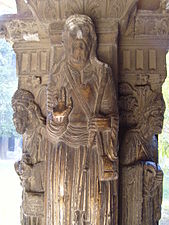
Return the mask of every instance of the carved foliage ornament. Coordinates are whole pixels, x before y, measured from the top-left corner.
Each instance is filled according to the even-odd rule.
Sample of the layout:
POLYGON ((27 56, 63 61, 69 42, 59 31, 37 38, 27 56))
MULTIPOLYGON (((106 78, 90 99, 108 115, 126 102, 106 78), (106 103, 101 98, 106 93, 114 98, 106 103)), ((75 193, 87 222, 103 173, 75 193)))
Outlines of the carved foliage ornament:
POLYGON ((135 5, 137 1, 135 0, 120 0, 122 1, 114 0, 106 0, 102 1, 100 0, 96 1, 86 0, 51 0, 47 1, 47 0, 42 1, 38 0, 34 1, 35 0, 28 0, 27 2, 30 6, 32 10, 39 20, 47 21, 50 20, 64 19, 73 14, 77 13, 81 14, 85 14, 92 17, 93 19, 108 18, 119 18, 117 19, 123 18, 130 9, 135 5))
POLYGON ((162 129, 163 121, 163 116, 165 108, 165 105, 162 94, 158 93, 152 91, 149 86, 139 86, 134 90, 129 84, 124 84, 120 87, 122 88, 123 85, 123 91, 121 90, 120 104, 121 112, 121 122, 128 126, 128 130, 124 136, 123 139, 120 150, 121 159, 121 163, 127 165, 136 162, 140 160, 150 160, 157 163, 158 159, 157 152, 157 141, 154 135, 161 133, 162 129), (135 151, 132 150, 135 149, 135 151))
POLYGON ((119 87, 120 97, 119 105, 121 114, 121 123, 128 127, 138 127, 142 126, 145 120, 147 121, 147 119, 151 113, 151 111, 154 112, 157 110, 159 114, 158 114, 161 119, 161 127, 158 131, 154 131, 154 134, 158 134, 161 132, 163 119, 163 114, 165 110, 165 105, 164 100, 162 94, 158 92, 152 91, 149 85, 141 86, 143 85, 133 87, 133 86, 127 83, 121 83, 119 87))
POLYGON ((165 15, 165 16, 161 14, 158 13, 154 14, 146 13, 148 14, 143 13, 139 13, 136 18, 135 29, 135 34, 138 35, 146 35, 159 36, 167 38, 169 35, 169 25, 168 27, 169 21, 169 16, 165 15))
POLYGON ((12 40, 16 41, 27 40, 39 41, 38 31, 38 27, 36 22, 32 21, 22 22, 24 21, 18 20, 11 20, 11 21, 6 23, 6 25, 9 35, 12 39, 12 40))

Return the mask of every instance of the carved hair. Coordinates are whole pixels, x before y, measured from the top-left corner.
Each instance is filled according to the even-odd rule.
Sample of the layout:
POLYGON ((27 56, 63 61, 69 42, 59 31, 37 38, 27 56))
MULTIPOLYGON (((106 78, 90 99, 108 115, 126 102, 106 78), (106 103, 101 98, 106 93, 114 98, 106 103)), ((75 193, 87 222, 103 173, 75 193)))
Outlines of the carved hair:
POLYGON ((14 109, 16 105, 22 105, 25 109, 27 111, 32 113, 30 114, 35 114, 38 119, 39 123, 44 123, 44 119, 41 113, 40 109, 36 103, 35 103, 33 94, 30 92, 26 90, 20 89, 18 89, 14 94, 12 98, 12 106, 14 109))
MULTIPOLYGON (((149 119, 149 118, 153 116, 155 119, 156 115, 154 115, 155 110, 156 112, 157 110, 158 114, 163 116, 163 114, 165 110, 165 103, 163 97, 161 93, 150 92, 148 97, 145 102, 144 101, 143 107, 139 107, 138 117, 139 127, 142 127, 142 130, 149 130, 149 125, 147 123, 149 119)), ((162 117, 161 120, 163 119, 162 117)), ((151 126, 153 125, 152 123, 151 126)))
MULTIPOLYGON (((154 112, 156 111, 161 115, 163 114, 165 109, 165 105, 163 97, 161 93, 153 92, 148 85, 142 88, 143 87, 137 87, 137 89, 135 89, 130 85, 126 83, 122 83, 119 88, 121 96, 120 97, 119 105, 121 113, 121 118, 122 122, 126 123, 129 127, 134 125, 138 128, 144 130, 142 131, 147 132, 149 130, 150 126, 146 125, 150 117, 152 117, 154 112)), ((155 114, 154 117, 156 116, 155 114)))

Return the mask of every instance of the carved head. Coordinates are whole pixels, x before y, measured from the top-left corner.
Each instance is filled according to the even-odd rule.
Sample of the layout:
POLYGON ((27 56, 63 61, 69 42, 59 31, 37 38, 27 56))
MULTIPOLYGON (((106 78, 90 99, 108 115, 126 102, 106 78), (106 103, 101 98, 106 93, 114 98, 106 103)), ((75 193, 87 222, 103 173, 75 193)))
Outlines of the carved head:
POLYGON ((88 16, 84 15, 80 15, 76 14, 69 17, 66 21, 64 28, 63 37, 63 41, 65 49, 67 59, 69 63, 76 67, 80 65, 83 67, 87 63, 89 59, 95 57, 96 53, 96 35, 93 22, 92 21, 88 16))
POLYGON ((139 115, 139 126, 143 128, 143 132, 145 132, 147 131, 150 135, 159 134, 162 132, 163 123, 165 107, 165 103, 163 97, 161 93, 156 93, 152 92, 148 97, 146 102, 145 102, 144 106, 140 112, 139 115))
POLYGON ((119 106, 121 114, 121 123, 123 123, 129 127, 135 128, 141 130, 142 130, 142 134, 147 134, 149 137, 155 135, 153 134, 157 134, 161 133, 163 124, 163 120, 164 116, 163 116, 165 109, 165 105, 164 100, 162 94, 157 92, 153 92, 148 85, 146 86, 138 86, 137 89, 133 88, 130 84, 124 83, 120 86, 119 90, 120 92, 120 97, 119 106))
POLYGON ((157 171, 156 164, 152 162, 147 161, 144 165, 144 194, 151 194, 152 190, 155 189, 156 177, 157 171))
POLYGON ((25 90, 20 89, 15 92, 13 97, 12 98, 12 105, 14 112, 13 117, 13 121, 16 128, 16 131, 21 134, 24 134, 26 130, 33 128, 33 126, 36 126, 37 122, 43 121, 44 120, 42 116, 39 108, 34 101, 34 96, 29 92, 25 90))
POLYGON ((119 92, 120 96, 119 101, 119 105, 120 121, 121 125, 128 126, 126 127, 131 128, 136 127, 138 120, 136 116, 138 112, 138 106, 139 108, 138 101, 138 100, 134 94, 134 91, 131 85, 127 83, 121 83, 119 86, 119 92))

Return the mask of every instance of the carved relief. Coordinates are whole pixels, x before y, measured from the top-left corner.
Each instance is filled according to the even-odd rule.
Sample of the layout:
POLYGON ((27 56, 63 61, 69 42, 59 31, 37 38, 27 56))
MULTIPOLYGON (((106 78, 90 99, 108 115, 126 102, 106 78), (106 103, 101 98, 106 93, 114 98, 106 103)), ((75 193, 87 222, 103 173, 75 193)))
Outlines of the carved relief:
POLYGON ((102 15, 101 14, 101 11, 100 6, 102 1, 98 0, 100 1, 95 1, 89 0, 85 1, 83 0, 77 1, 79 0, 73 0, 72 2, 71 0, 71 4, 68 0, 67 3, 67 9, 70 10, 66 13, 69 15, 77 13, 82 14, 86 14, 93 17, 94 18, 98 18, 98 14, 102 15))
MULTIPOLYGON (((53 210, 56 214, 52 222, 48 216, 48 224, 54 223, 73 224, 112 224, 117 225, 118 191, 117 179, 118 175, 117 141, 118 119, 116 108, 111 108, 116 100, 116 96, 111 102, 111 93, 106 91, 100 98, 100 84, 105 82, 105 90, 109 89, 109 84, 108 78, 112 76, 110 68, 98 61, 90 48, 93 44, 93 39, 87 40, 89 32, 80 28, 79 32, 72 29, 72 33, 78 40, 88 44, 83 51, 77 51, 77 46, 73 46, 73 41, 69 41, 68 48, 62 45, 62 32, 66 18, 75 13, 81 13, 90 16, 94 21, 96 28, 98 40, 98 58, 112 66, 114 79, 119 82, 121 134, 120 139, 121 176, 123 201, 122 202, 123 212, 120 212, 120 220, 123 219, 122 225, 152 225, 156 224, 160 217, 161 191, 162 173, 157 165, 146 160, 157 161, 157 141, 154 135, 161 130, 164 106, 161 91, 161 87, 166 77, 165 62, 165 53, 169 34, 168 25, 168 16, 165 10, 165 1, 153 1, 156 7, 157 11, 137 10, 137 0, 93 0, 42 0, 27 0, 26 7, 22 7, 22 0, 18 0, 18 6, 19 12, 27 12, 27 6, 31 8, 34 19, 23 20, 17 17, 4 23, 0 31, 0 35, 7 38, 12 37, 17 57, 17 62, 19 81, 18 89, 26 89, 34 95, 33 101, 44 117, 47 117, 48 138, 53 143, 46 147, 44 119, 33 128, 35 132, 24 131, 24 139, 23 156, 20 162, 15 164, 16 170, 19 175, 23 186, 22 221, 23 225, 45 224, 44 217, 44 183, 43 179, 44 163, 44 155, 40 154, 48 149, 47 162, 48 171, 46 208, 48 208, 47 215, 53 210), (79 102, 74 95, 71 85, 67 77, 68 72, 77 82, 79 102), (52 59, 50 63, 50 47, 54 48, 54 60, 55 64, 50 72, 50 81, 46 92, 47 82, 52 59), (80 105, 86 106, 79 94, 87 101, 93 119, 89 119, 85 114, 86 110, 80 105), (78 63, 73 69, 67 61, 70 56, 78 63), (96 107, 98 97, 101 102, 101 110, 96 112, 92 109, 96 107), (90 63, 83 67, 85 60, 90 63), (64 51, 66 57, 61 60, 64 51), (154 216, 152 220, 148 216, 153 214, 154 216), (64 71, 67 64, 68 71, 64 71), (156 101, 161 108, 156 105, 156 101), (120 46, 118 51, 118 42, 120 46)), ((22 124, 26 127, 30 114, 26 110, 20 119, 25 118, 22 124)), ((148 0, 143 3, 148 4, 148 0)), ((33 116, 35 121, 38 119, 33 116)))
POLYGON ((28 42, 24 43, 24 45, 25 49, 23 51, 23 43, 17 43, 14 45, 14 49, 16 53, 17 63, 17 71, 19 79, 18 84, 19 89, 23 89, 28 91, 32 93, 34 96, 36 104, 37 103, 41 110, 42 115, 46 118, 46 87, 48 79, 48 75, 50 66, 50 46, 49 41, 45 40, 37 42, 28 42))
MULTIPOLYGON (((33 95, 29 91, 19 89, 15 93, 12 99, 12 105, 14 112, 13 118, 14 124, 18 133, 23 134, 23 151, 21 160, 15 163, 15 169, 21 180, 21 183, 23 187, 23 200, 22 204, 23 210, 23 214, 29 216, 28 210, 29 211, 27 206, 24 211, 24 205, 29 206, 28 202, 32 199, 32 202, 36 202, 36 206, 43 208, 43 200, 40 199, 44 196, 40 193, 44 193, 44 178, 45 166, 44 162, 45 158, 45 144, 47 148, 45 125, 45 121, 41 114, 39 107, 35 104, 33 95), (29 194, 29 199, 25 199, 28 192, 33 194, 29 194)), ((36 215, 37 217, 42 216, 42 210, 41 213, 36 215)), ((32 205, 32 210, 35 210, 36 207, 32 205)))
POLYGON ((143 195, 144 195, 143 200, 143 224, 153 224, 153 225, 157 224, 161 217, 161 213, 162 195, 163 173, 160 167, 156 164, 152 162, 146 162, 144 165, 144 176, 143 195))
POLYGON ((128 130, 126 134, 123 138, 123 142, 121 146, 120 153, 121 155, 120 160, 123 165, 127 165, 132 164, 140 160, 145 161, 149 160, 158 163, 157 141, 154 135, 161 133, 163 122, 163 116, 165 108, 164 100, 163 99, 162 94, 158 93, 153 93, 148 86, 146 87, 139 87, 129 95, 121 98, 121 106, 124 110, 121 116, 122 120, 130 125, 128 126, 134 125, 132 129, 128 130), (124 105, 124 102, 126 99, 128 100, 124 105), (128 120, 125 121, 126 117, 128 120), (129 122, 131 121, 136 123, 129 122))
POLYGON ((99 1, 83 0, 78 1, 76 0, 72 0, 70 4, 70 0, 64 0, 60 1, 56 0, 43 1, 43 2, 38 0, 34 1, 33 0, 29 0, 28 3, 36 16, 39 19, 46 22, 55 20, 59 19, 61 20, 66 18, 72 14, 76 14, 77 13, 81 14, 85 14, 92 17, 93 19, 108 18, 115 18, 122 19, 132 7, 136 4, 137 0, 120 0, 122 1, 114 0, 116 1, 108 0, 103 0, 105 1, 97 0, 99 1))
MULTIPOLYGON (((113 79, 110 68, 96 58, 96 36, 93 23, 89 17, 82 15, 75 15, 68 18, 66 21, 63 34, 63 40, 65 51, 65 58, 53 66, 48 86, 47 119, 47 132, 49 140, 53 143, 53 148, 48 150, 47 165, 47 200, 46 205, 47 215, 46 219, 48 224, 80 224, 84 223, 97 224, 115 224, 114 219, 117 212, 117 208, 112 208, 111 198, 111 194, 118 178, 117 138, 118 130, 118 117, 116 93, 113 79)), ((112 200, 114 206, 118 198, 112 200)))
POLYGON ((122 167, 121 170, 120 177, 121 175, 120 184, 120 194, 121 192, 120 199, 120 214, 119 221, 121 225, 142 225, 142 213, 143 195, 142 197, 143 189, 143 167, 141 163, 138 163, 138 164, 127 166, 122 167))
POLYGON ((163 177, 162 172, 158 165, 158 151, 157 134, 161 133, 163 121, 163 117, 165 106, 161 88, 166 76, 165 57, 163 50, 166 46, 161 46, 161 39, 167 40, 168 34, 168 30, 165 24, 168 24, 167 17, 157 12, 153 14, 152 12, 141 11, 137 13, 135 23, 130 23, 125 35, 125 39, 121 42, 120 61, 120 68, 119 91, 120 96, 119 100, 120 122, 121 126, 120 133, 120 168, 121 172, 120 177, 120 216, 120 225, 136 225, 140 224, 145 225, 149 224, 153 225, 157 224, 161 216, 160 211, 162 199, 162 194, 161 190, 163 177), (145 191, 149 195, 145 196, 145 191), (163 18, 165 21, 163 25, 163 18))
POLYGON ((27 22, 19 20, 11 20, 11 21, 6 23, 7 28, 9 33, 9 36, 12 37, 13 41, 21 41, 25 40, 32 41, 39 41, 39 35, 38 26, 36 22, 34 21, 27 22))
POLYGON ((139 13, 136 18, 135 30, 135 34, 138 35, 147 35, 161 36, 167 37, 169 34, 169 26, 168 28, 169 21, 169 17, 166 15, 164 16, 158 13, 156 14, 147 13, 141 12, 143 13, 139 13))
POLYGON ((122 194, 121 197, 121 207, 122 205, 121 211, 120 224, 131 225, 145 225, 149 224, 153 225, 157 224, 161 217, 162 190, 163 173, 158 165, 149 161, 144 162, 138 162, 134 164, 129 166, 125 166, 121 168, 121 177, 120 190, 122 194))

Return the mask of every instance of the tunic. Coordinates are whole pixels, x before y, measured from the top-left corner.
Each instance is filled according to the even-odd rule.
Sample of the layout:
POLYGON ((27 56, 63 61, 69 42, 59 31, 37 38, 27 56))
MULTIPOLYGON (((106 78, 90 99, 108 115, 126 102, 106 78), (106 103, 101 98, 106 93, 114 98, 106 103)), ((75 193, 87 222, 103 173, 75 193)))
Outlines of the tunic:
POLYGON ((51 112, 59 95, 61 88, 65 89, 66 100, 72 98, 73 107, 68 119, 68 123, 57 126, 48 117, 47 126, 48 137, 53 143, 48 150, 47 157, 47 174, 46 197, 46 224, 55 225, 92 224, 90 225, 114 224, 115 217, 113 217, 114 197, 112 193, 114 192, 114 186, 113 181, 105 181, 100 178, 100 155, 105 156, 112 164, 112 170, 117 172, 117 137, 118 129, 117 104, 116 93, 110 69, 107 65, 97 61, 89 62, 83 70, 79 72, 75 70, 64 60, 55 67, 50 79, 48 86, 48 116, 51 112), (86 103, 91 116, 103 116, 113 121, 110 128, 99 132, 100 142, 96 136, 90 149, 88 146, 89 133, 88 128, 89 115, 86 115, 84 108, 78 99, 70 83, 66 69, 68 70, 75 84, 79 87, 79 92, 86 103))

